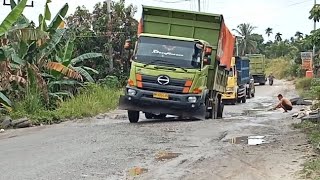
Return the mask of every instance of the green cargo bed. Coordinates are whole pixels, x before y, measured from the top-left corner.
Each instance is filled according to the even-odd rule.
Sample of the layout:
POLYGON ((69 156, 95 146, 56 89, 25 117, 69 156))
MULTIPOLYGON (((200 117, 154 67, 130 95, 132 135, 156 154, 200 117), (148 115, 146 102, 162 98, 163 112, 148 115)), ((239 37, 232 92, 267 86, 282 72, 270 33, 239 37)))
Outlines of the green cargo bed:
POLYGON ((217 50, 218 43, 221 26, 223 19, 222 15, 192 12, 188 11, 176 10, 161 8, 147 6, 143 6, 143 33, 146 33, 162 35, 183 37, 185 38, 200 39, 205 41, 213 47, 213 51, 212 56, 215 57, 217 50))

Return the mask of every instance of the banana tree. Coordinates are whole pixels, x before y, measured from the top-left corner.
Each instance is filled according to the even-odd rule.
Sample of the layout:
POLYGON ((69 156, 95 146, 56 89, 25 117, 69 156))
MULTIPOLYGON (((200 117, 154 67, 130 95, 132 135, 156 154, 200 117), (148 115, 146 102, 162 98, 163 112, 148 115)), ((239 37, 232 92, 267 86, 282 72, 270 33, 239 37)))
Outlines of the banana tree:
MULTIPOLYGON (((10 82, 10 77, 11 73, 8 65, 9 63, 6 57, 4 47, 0 47, 0 71, 1 69, 0 78, 1 82, 0 86, 0 105, 4 107, 12 106, 12 103, 7 96, 3 93, 1 91, 6 90, 2 87, 7 86, 8 86, 8 79, 10 82)), ((10 28, 16 23, 22 14, 24 9, 26 6, 27 0, 22 0, 18 5, 14 7, 10 13, 7 16, 0 25, 0 37, 7 33, 10 28)))
POLYGON ((72 57, 74 50, 74 42, 71 38, 66 44, 65 47, 64 52, 59 54, 56 56, 56 60, 48 63, 47 66, 50 69, 60 73, 68 77, 78 79, 82 81, 84 77, 87 81, 91 82, 95 82, 94 81, 92 77, 88 71, 93 72, 91 73, 99 74, 97 73, 99 72, 92 68, 85 66, 80 66, 78 65, 86 60, 94 59, 95 58, 102 57, 102 53, 89 53, 83 54, 77 57, 73 58, 72 57))
POLYGON ((49 95, 54 98, 58 100, 62 101, 63 97, 69 97, 73 94, 69 92, 74 92, 77 87, 81 87, 84 80, 91 82, 95 82, 89 72, 96 74, 99 72, 89 67, 80 65, 78 65, 86 60, 91 60, 102 56, 102 53, 87 53, 74 58, 72 58, 73 53, 75 45, 74 44, 74 39, 70 38, 67 42, 63 49, 60 50, 56 55, 54 61, 47 62, 46 66, 50 71, 51 76, 47 78, 49 79, 48 84, 50 92, 49 95))

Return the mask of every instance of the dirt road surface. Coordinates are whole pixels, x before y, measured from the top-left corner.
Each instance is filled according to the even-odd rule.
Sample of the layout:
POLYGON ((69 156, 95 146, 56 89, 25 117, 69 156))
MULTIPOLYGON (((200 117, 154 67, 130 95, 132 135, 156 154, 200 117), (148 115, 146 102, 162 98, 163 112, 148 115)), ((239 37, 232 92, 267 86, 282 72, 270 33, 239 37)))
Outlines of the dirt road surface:
POLYGON ((301 169, 301 165, 312 148, 307 144, 305 135, 291 128, 291 124, 298 121, 291 118, 292 113, 298 111, 300 107, 295 107, 291 113, 284 113, 280 110, 270 112, 265 110, 277 102, 276 96, 279 92, 290 98, 295 96, 294 88, 289 82, 275 81, 274 86, 257 86, 256 97, 248 100, 246 104, 225 106, 224 119, 216 120, 192 121, 168 119, 170 120, 155 120, 151 121, 143 120, 137 124, 130 124, 125 118, 125 113, 121 111, 116 111, 105 116, 48 126, 44 126, 26 129, 10 130, 0 134, 0 179, 7 180, 70 179, 87 179, 91 180, 102 179, 141 179, 145 180, 160 179, 170 180, 175 179, 193 180, 208 179, 220 180, 224 179, 237 180, 285 180, 298 179, 297 171, 301 169), (263 138, 266 143, 259 145, 249 145, 246 136, 263 136, 258 138, 263 138))

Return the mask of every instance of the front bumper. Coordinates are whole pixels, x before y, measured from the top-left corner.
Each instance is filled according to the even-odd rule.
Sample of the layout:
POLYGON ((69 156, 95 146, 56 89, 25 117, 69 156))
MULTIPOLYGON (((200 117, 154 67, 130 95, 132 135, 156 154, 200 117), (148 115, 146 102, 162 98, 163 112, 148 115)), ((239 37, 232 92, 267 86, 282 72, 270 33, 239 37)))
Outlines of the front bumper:
POLYGON ((265 83, 267 80, 265 76, 263 75, 253 75, 254 79, 254 83, 265 83))
POLYGON ((222 95, 222 99, 223 101, 226 100, 235 100, 236 98, 236 93, 234 92, 227 92, 222 95))
POLYGON ((204 103, 204 99, 205 99, 203 95, 189 94, 177 94, 169 93, 169 98, 168 100, 153 98, 154 91, 143 90, 136 88, 129 88, 136 91, 136 95, 132 96, 127 94, 128 87, 126 90, 126 94, 120 97, 119 104, 119 109, 126 110, 139 111, 157 114, 166 114, 187 117, 204 117, 206 110, 204 103), (187 98, 191 96, 197 97, 197 101, 194 103, 189 103, 187 98))

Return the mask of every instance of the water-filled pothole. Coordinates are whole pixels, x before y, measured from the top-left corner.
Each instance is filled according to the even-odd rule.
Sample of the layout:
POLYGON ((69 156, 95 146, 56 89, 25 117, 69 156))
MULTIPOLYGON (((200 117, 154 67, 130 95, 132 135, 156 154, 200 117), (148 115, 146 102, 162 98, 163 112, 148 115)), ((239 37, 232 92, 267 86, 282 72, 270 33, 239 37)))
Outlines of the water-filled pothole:
POLYGON ((254 145, 258 145, 270 143, 270 142, 266 140, 266 136, 240 136, 242 137, 238 137, 232 138, 226 141, 229 142, 232 144, 243 144, 254 145))

